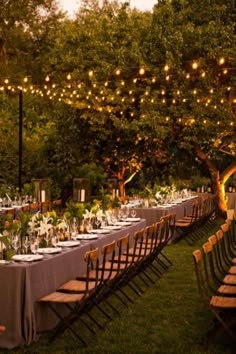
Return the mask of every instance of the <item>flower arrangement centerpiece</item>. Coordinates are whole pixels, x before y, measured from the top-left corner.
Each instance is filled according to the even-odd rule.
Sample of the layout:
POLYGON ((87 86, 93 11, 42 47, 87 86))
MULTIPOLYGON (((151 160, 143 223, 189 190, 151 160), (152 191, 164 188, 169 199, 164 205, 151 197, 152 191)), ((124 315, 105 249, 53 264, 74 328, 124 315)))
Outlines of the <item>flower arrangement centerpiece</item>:
POLYGON ((84 204, 76 202, 70 201, 66 204, 66 210, 63 216, 63 218, 62 222, 64 226, 65 227, 61 228, 62 233, 64 229, 64 234, 66 233, 70 234, 71 232, 75 232, 79 230, 83 220, 83 216, 85 208, 84 204))
POLYGON ((14 250, 12 246, 12 242, 14 235, 18 233, 19 225, 19 221, 14 219, 12 214, 6 214, 5 217, 0 218, 0 238, 2 255, 4 259, 10 259, 13 255, 14 254, 14 250))
POLYGON ((29 222, 29 226, 30 232, 31 234, 35 234, 38 238, 40 247, 44 247, 48 245, 49 242, 51 237, 51 233, 53 230, 53 219, 50 213, 42 214, 38 212, 32 216, 30 221, 29 222))
POLYGON ((84 213, 83 215, 84 225, 85 231, 90 231, 91 228, 94 228, 95 224, 97 228, 98 228, 102 222, 105 215, 103 210, 101 201, 95 200, 94 200, 92 204, 86 208, 84 213))

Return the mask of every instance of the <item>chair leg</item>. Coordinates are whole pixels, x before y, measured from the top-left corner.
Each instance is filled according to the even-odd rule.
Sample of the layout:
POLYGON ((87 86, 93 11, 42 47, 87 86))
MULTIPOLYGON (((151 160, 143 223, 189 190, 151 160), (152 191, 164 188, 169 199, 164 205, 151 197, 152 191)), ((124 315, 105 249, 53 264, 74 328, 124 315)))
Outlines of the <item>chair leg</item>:
POLYGON ((57 316, 60 320, 61 321, 57 327, 55 332, 54 334, 49 340, 50 343, 54 341, 58 335, 59 335, 63 334, 66 329, 69 329, 80 341, 84 346, 87 346, 87 344, 74 330, 71 326, 73 322, 75 322, 77 318, 78 320, 78 315, 75 315, 74 312, 72 317, 71 314, 72 316, 71 312, 68 316, 64 317, 61 316, 49 302, 48 304, 51 309, 57 316))

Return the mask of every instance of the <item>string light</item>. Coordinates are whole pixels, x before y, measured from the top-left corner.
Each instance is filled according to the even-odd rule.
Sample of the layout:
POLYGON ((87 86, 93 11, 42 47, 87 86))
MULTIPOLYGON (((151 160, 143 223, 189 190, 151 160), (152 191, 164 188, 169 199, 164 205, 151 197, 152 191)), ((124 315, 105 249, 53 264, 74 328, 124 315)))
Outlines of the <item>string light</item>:
POLYGON ((198 67, 198 63, 196 61, 192 63, 192 69, 196 70, 198 67))
POLYGON ((223 65, 225 62, 225 58, 221 57, 219 60, 219 65, 223 65))
POLYGON ((144 68, 140 68, 139 70, 139 74, 142 75, 146 74, 145 73, 145 69, 144 68))
POLYGON ((167 63, 164 67, 164 71, 166 71, 166 73, 169 69, 169 67, 167 63))

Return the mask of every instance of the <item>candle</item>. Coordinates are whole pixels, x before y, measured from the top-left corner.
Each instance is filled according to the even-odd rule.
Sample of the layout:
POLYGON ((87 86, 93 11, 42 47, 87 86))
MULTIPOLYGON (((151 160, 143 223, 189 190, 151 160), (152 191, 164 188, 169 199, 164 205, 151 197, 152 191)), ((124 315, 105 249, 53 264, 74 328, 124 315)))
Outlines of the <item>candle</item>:
POLYGON ((115 199, 116 193, 115 195, 116 192, 114 188, 112 191, 112 199, 115 199))
POLYGON ((45 202, 46 198, 46 194, 45 190, 42 190, 41 193, 41 202, 45 202))
POLYGON ((84 202, 85 200, 85 189, 81 189, 81 199, 80 197, 81 202, 84 202))

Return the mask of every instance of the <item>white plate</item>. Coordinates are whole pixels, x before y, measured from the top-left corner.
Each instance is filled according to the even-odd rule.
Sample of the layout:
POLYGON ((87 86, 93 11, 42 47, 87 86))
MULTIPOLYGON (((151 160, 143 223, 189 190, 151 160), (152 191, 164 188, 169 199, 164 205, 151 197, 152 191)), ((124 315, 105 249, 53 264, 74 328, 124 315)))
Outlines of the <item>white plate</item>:
POLYGON ((106 225, 108 226, 104 226, 103 229, 104 231, 104 229, 107 230, 120 230, 121 228, 121 226, 117 225, 106 225))
POLYGON ((4 260, 0 260, 0 265, 6 265, 10 263, 10 261, 4 260))
POLYGON ((16 261, 31 262, 41 260, 43 259, 43 256, 42 255, 34 254, 30 255, 32 254, 27 255, 28 254, 24 255, 14 255, 12 258, 12 260, 16 261))
POLYGON ((116 225, 123 226, 128 226, 132 225, 132 223, 128 221, 121 221, 116 223, 118 224, 116 225))
POLYGON ((58 247, 50 247, 46 248, 40 248, 38 249, 38 253, 43 254, 53 254, 60 253, 62 250, 62 248, 58 247))
POLYGON ((75 238, 78 240, 91 240, 96 239, 99 237, 95 234, 78 234, 75 238))
POLYGON ((129 217, 131 218, 127 218, 126 221, 129 222, 137 222, 141 220, 141 218, 137 217, 129 217))
POLYGON ((90 233, 101 234, 106 234, 110 233, 110 230, 106 229, 95 229, 90 231, 92 232, 90 233))
POLYGON ((80 241, 60 241, 62 242, 58 242, 57 245, 61 247, 75 247, 80 245, 80 241))

